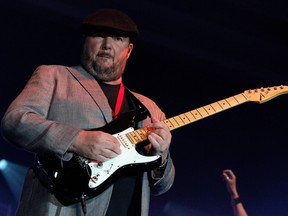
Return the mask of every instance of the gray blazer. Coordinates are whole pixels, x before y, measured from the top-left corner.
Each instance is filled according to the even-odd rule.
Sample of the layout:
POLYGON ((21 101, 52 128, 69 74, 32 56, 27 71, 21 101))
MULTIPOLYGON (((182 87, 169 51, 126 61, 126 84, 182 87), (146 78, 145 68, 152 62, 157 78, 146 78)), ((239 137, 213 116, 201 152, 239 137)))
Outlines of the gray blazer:
MULTIPOLYGON (((65 161, 71 159, 72 153, 67 152, 67 150, 81 129, 98 128, 112 121, 112 111, 105 96, 96 80, 86 71, 80 66, 73 67, 57 66, 59 65, 48 66, 42 65, 37 68, 23 90, 8 108, 1 122, 1 131, 4 138, 9 142, 21 148, 35 153, 39 155, 53 156, 65 161)), ((40 216, 51 215, 70 216, 83 215, 81 204, 75 204, 68 206, 63 206, 39 181, 35 176, 32 169, 29 169, 25 181, 17 213, 18 216, 40 216)), ((142 216, 147 216, 149 211, 150 194, 155 195, 159 195, 164 193, 169 190, 174 181, 175 171, 172 160, 169 155, 168 163, 163 176, 161 179, 154 179, 148 178, 149 172, 144 173, 142 191, 142 216)), ((99 195, 87 201, 87 216, 93 215, 104 216, 108 206, 113 187, 112 185, 99 195)), ((153 101, 146 97, 134 92, 133 93, 148 109, 152 115, 161 120, 165 120, 165 115, 153 101)), ((144 126, 150 122, 149 119, 145 119, 140 126, 144 126)))

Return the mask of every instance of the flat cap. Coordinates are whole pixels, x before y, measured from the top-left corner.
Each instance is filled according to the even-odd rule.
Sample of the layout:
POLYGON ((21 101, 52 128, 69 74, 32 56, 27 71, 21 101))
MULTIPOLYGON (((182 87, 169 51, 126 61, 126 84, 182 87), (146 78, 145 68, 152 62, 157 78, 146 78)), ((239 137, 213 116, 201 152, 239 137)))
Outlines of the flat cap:
POLYGON ((134 38, 138 36, 139 35, 139 31, 136 24, 135 23, 128 15, 121 11, 116 9, 108 8, 102 8, 104 9, 99 9, 94 12, 83 19, 81 26, 81 32, 84 34, 89 34, 97 32, 116 34, 116 35, 130 37, 130 38, 134 38))

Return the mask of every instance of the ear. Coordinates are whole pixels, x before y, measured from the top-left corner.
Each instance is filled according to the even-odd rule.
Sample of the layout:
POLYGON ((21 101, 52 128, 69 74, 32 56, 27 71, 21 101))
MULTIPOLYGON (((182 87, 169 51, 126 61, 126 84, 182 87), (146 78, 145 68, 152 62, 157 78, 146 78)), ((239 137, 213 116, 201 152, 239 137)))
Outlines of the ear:
POLYGON ((128 59, 129 58, 134 46, 131 42, 128 47, 127 58, 128 59))

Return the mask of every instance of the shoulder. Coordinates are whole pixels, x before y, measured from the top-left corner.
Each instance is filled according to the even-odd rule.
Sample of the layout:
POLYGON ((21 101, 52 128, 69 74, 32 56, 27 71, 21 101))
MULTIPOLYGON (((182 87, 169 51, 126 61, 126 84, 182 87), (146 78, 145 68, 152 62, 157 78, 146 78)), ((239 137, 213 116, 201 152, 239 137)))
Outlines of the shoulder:
POLYGON ((148 97, 143 95, 143 94, 138 93, 133 91, 131 91, 140 101, 150 112, 151 114, 160 120, 162 120, 166 118, 164 113, 160 107, 159 107, 155 101, 148 97))
POLYGON ((63 76, 65 74, 65 70, 67 73, 67 70, 65 66, 59 65, 40 65, 34 70, 33 75, 33 77, 40 77, 44 78, 53 79, 53 77, 58 76, 63 76))
POLYGON ((50 79, 56 78, 63 78, 73 76, 80 76, 80 74, 87 76, 88 74, 86 71, 79 66, 74 66, 56 65, 39 65, 35 70, 33 74, 33 76, 42 77, 46 77, 50 79))
POLYGON ((146 103, 152 105, 150 106, 155 106, 159 107, 158 106, 155 101, 154 101, 150 98, 142 94, 137 92, 131 91, 131 93, 135 95, 141 102, 142 103, 146 103))
POLYGON ((67 71, 68 68, 71 68, 63 65, 40 65, 36 68, 35 73, 62 73, 66 71, 67 71))

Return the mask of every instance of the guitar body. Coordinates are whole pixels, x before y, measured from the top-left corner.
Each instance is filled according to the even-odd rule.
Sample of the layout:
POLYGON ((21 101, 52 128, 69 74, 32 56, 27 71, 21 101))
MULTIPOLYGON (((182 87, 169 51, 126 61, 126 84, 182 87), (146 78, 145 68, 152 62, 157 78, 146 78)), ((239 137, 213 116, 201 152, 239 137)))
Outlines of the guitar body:
POLYGON ((55 162, 54 160, 47 158, 39 158, 38 167, 40 163, 42 169, 44 169, 47 175, 46 178, 49 178, 50 188, 55 195, 62 204, 67 205, 81 201, 82 198, 88 199, 96 196, 112 184, 114 180, 126 171, 134 168, 138 170, 140 169, 147 170, 155 168, 161 163, 161 156, 145 156, 138 153, 136 145, 132 143, 126 135, 128 132, 133 132, 137 121, 141 120, 148 115, 146 115, 137 111, 132 111, 121 116, 106 126, 96 129, 91 130, 99 130, 108 132, 112 131, 113 135, 118 139, 122 152, 120 155, 105 162, 93 161, 75 154, 70 161, 55 162), (127 126, 126 130, 116 133, 117 129, 122 129, 127 126))

